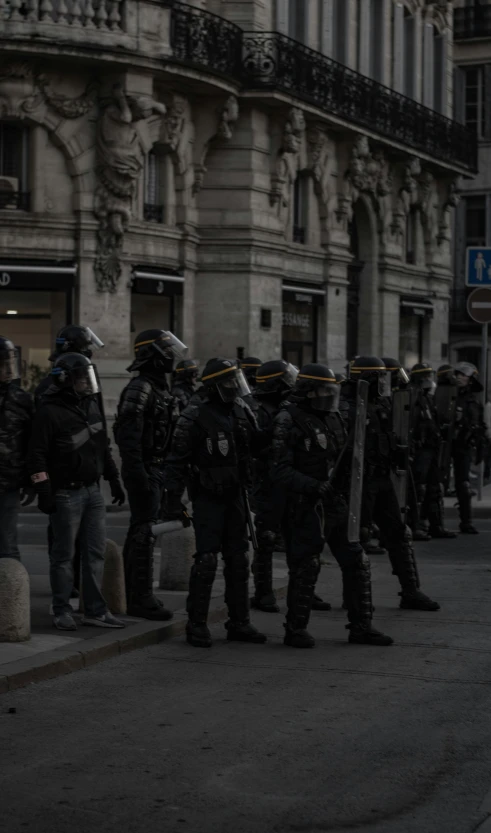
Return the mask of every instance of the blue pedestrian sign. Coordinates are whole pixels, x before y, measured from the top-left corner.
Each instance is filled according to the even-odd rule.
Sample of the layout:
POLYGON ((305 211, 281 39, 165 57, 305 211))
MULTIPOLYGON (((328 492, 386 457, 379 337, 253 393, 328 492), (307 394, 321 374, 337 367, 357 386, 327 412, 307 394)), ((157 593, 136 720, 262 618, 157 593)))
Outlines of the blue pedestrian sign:
POLYGON ((466 251, 466 285, 475 287, 486 286, 491 286, 491 247, 468 247, 466 251))

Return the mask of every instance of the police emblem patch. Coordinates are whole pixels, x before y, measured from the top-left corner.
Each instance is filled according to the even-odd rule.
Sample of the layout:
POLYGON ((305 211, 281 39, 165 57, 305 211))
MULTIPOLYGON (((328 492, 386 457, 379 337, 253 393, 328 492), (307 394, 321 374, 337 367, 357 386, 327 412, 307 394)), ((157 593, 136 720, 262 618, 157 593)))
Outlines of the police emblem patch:
POLYGON ((310 451, 311 445, 311 439, 309 438, 305 438, 304 442, 306 450, 309 451, 310 451))
POLYGON ((318 433, 317 435, 317 439, 319 444, 321 448, 326 449, 327 447, 327 439, 325 434, 323 433, 318 433))
POLYGON ((219 432, 218 437, 218 448, 220 452, 223 456, 227 456, 229 451, 229 445, 228 440, 222 432, 219 432))
POLYGON ((211 438, 207 438, 206 440, 206 444, 208 452, 211 455, 213 452, 213 446, 211 438))

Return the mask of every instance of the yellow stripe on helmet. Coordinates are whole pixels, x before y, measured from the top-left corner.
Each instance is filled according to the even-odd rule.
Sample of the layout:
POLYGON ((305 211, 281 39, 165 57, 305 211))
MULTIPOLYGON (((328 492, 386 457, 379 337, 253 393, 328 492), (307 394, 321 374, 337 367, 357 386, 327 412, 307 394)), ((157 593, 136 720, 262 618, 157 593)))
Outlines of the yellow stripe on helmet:
POLYGON ((238 370, 236 365, 233 366, 206 376, 202 376, 202 380, 203 382, 216 377, 219 376, 238 370))
POLYGON ((176 368, 174 372, 178 373, 181 372, 192 369, 198 369, 198 366, 194 365, 189 366, 184 368, 176 368))
POLYGON ((169 336, 160 336, 160 337, 153 339, 148 340, 137 343, 134 346, 135 351, 138 347, 154 343, 158 341, 164 341, 169 340, 169 336))
POLYGON ((273 374, 270 374, 266 376, 256 376, 256 382, 259 383, 267 380, 273 378, 281 376, 285 373, 285 369, 281 371, 273 374))
POLYGON ((380 371, 389 369, 385 366, 381 366, 363 367, 355 367, 351 366, 350 368, 350 372, 353 373, 358 373, 364 371, 375 371, 380 370, 380 371))
POLYGON ((297 378, 300 379, 309 379, 319 381, 323 381, 336 383, 336 379, 333 377, 323 377, 304 374, 299 373, 297 378))
MULTIPOLYGON (((412 374, 420 373, 425 372, 433 372, 433 369, 430 367, 426 368, 421 368, 416 370, 412 370, 411 373, 412 374)), ((447 372, 449 371, 444 371, 447 372)))

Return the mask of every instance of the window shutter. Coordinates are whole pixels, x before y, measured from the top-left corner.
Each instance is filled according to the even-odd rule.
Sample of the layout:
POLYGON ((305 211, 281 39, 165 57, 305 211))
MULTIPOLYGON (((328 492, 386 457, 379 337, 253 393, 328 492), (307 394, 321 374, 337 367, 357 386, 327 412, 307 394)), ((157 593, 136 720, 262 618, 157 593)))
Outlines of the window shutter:
POLYGON ((483 138, 487 139, 491 139, 491 64, 485 64, 483 71, 484 78, 483 81, 483 99, 482 103, 483 111, 483 138))
POLYGON ((465 97, 466 75, 465 71, 460 67, 456 66, 454 70, 453 104, 454 111, 453 116, 454 120, 462 124, 465 124, 465 97))
POLYGON ((399 2, 394 5, 393 32, 393 88, 398 92, 402 93, 404 89, 404 70, 403 55, 404 51, 403 47, 404 43, 404 8, 402 3, 399 2))
POLYGON ((276 27, 277 31, 283 34, 288 34, 289 22, 289 0, 276 0, 276 27))

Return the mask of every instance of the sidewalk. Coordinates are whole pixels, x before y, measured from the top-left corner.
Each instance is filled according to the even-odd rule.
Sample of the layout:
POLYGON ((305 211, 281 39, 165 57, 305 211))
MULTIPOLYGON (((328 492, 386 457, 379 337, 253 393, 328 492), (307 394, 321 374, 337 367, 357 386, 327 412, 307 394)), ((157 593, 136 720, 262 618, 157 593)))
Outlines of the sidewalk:
MULTIPOLYGON (((472 499, 472 512, 474 518, 487 519, 491 519, 491 482, 483 487, 482 500, 478 502, 477 494, 472 499)), ((445 515, 446 519, 458 519, 458 515, 457 497, 444 497, 445 515)), ((471 489, 477 493, 478 489, 478 480, 471 480, 471 489)))
MULTIPOLYGON (((174 618, 168 622, 152 622, 127 616, 118 617, 127 623, 124 630, 109 630, 80 625, 78 631, 71 634, 61 633, 53 628, 50 607, 51 600, 47 564, 48 558, 45 544, 20 547, 22 561, 30 576, 31 598, 31 639, 24 643, 10 643, 0 642, 0 693, 75 671, 120 654, 165 640, 183 633, 187 619, 185 609, 187 591, 162 591, 157 588, 160 569, 160 550, 156 550, 154 577, 155 593, 165 606, 174 612, 174 618)), ((223 621, 227 615, 223 598, 224 590, 224 581, 219 568, 213 589, 209 621, 215 623, 223 621)), ((287 573, 284 557, 279 556, 274 562, 274 584, 280 598, 285 594, 287 573)), ((73 609, 78 612, 78 600, 72 600, 73 609)), ((80 621, 77 612, 75 618, 80 621)))

